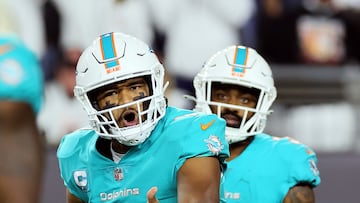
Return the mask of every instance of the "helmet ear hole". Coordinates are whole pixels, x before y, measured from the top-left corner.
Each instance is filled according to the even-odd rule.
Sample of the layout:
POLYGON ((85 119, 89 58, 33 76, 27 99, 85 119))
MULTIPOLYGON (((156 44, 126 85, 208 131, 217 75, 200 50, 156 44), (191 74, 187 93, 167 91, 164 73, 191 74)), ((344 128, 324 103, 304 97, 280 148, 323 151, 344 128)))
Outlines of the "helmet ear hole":
POLYGON ((269 96, 267 97, 269 97, 269 101, 273 102, 273 100, 274 102, 277 96, 277 91, 275 87, 272 87, 269 92, 269 96))

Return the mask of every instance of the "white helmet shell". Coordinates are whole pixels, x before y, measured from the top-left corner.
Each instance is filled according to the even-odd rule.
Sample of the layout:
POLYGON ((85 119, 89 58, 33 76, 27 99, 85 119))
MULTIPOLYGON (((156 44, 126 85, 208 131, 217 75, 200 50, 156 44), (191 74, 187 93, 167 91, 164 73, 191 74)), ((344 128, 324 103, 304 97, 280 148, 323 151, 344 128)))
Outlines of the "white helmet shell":
POLYGON ((236 142, 242 141, 248 137, 263 132, 266 124, 267 115, 271 113, 270 108, 276 97, 276 90, 270 67, 266 61, 252 48, 241 46, 231 46, 218 52, 211 57, 205 64, 201 71, 196 76, 194 80, 194 85, 196 97, 196 103, 195 110, 207 113, 214 113, 221 117, 221 107, 234 108, 244 110, 245 113, 251 112, 255 113, 250 119, 246 120, 245 115, 239 128, 230 127, 226 127, 225 135, 227 140, 230 144, 236 142), (214 82, 219 82, 223 84, 231 84, 249 88, 253 88, 258 89, 260 93, 257 104, 255 108, 249 108, 241 106, 222 103, 211 101, 211 87, 214 82), (217 106, 217 112, 212 112, 209 105, 217 106))
POLYGON ((89 116, 91 126, 96 130, 99 135, 105 138, 112 139, 117 139, 120 143, 131 146, 142 143, 150 134, 158 121, 165 115, 166 103, 164 96, 163 85, 164 69, 157 57, 147 44, 131 36, 121 33, 107 33, 94 40, 91 46, 85 49, 78 62, 76 69, 76 85, 74 89, 75 95, 81 103, 89 116), (151 89, 152 95, 130 103, 100 111, 93 106, 94 102, 88 96, 89 92, 98 88, 132 78, 146 76, 152 79, 148 87, 151 89), (103 116, 106 115, 112 115, 113 110, 121 108, 125 108, 132 105, 137 105, 140 124, 130 127, 120 128, 113 116, 103 116), (149 108, 141 111, 140 104, 143 102, 149 102, 149 108), (143 120, 144 114, 147 119, 143 120))

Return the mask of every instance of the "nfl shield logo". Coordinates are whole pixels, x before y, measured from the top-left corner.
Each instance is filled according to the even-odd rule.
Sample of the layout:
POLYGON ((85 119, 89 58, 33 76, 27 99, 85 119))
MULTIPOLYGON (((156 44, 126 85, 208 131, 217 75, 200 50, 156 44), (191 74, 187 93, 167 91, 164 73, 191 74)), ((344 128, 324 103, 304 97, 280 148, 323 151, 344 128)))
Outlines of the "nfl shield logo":
POLYGON ((115 168, 114 171, 114 179, 117 181, 119 181, 123 179, 123 173, 121 168, 115 168))

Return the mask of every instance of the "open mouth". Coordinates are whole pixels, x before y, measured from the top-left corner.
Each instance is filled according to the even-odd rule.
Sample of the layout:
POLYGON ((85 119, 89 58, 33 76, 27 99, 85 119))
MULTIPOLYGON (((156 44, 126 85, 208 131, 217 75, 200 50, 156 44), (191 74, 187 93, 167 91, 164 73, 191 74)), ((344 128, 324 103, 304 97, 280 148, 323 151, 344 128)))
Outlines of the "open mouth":
POLYGON ((122 122, 125 127, 133 126, 139 124, 139 121, 137 112, 133 110, 126 110, 122 115, 122 122))
POLYGON ((241 121, 242 119, 238 116, 231 114, 226 114, 221 117, 224 118, 226 121, 228 127, 230 127, 239 128, 241 123, 241 121))

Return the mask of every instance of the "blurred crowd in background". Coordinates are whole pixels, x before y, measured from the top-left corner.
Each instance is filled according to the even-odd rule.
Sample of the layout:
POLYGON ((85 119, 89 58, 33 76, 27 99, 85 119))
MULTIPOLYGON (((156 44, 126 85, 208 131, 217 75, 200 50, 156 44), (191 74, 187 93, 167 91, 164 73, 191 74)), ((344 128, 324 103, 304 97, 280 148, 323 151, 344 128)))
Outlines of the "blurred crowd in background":
POLYGON ((275 83, 281 91, 288 84, 281 82, 298 75, 304 87, 312 81, 313 86, 292 89, 293 102, 283 102, 287 92, 279 92, 279 100, 269 121, 267 130, 273 135, 293 137, 321 152, 335 152, 360 151, 360 130, 358 125, 360 118, 360 92, 359 88, 360 54, 360 0, 176 0, 7 0, 0 0, 0 11, 1 31, 16 32, 36 54, 41 62, 46 82, 45 104, 39 116, 38 122, 45 135, 49 145, 56 146, 63 135, 87 124, 87 117, 81 106, 74 98, 73 89, 75 82, 75 67, 82 50, 101 34, 112 31, 118 31, 130 34, 152 45, 166 69, 166 80, 171 81, 166 93, 170 105, 192 109, 193 104, 182 97, 186 94, 193 95, 192 80, 207 58, 216 51, 234 44, 242 44, 256 49, 273 67, 275 83), (340 82, 341 90, 332 98, 326 98, 319 102, 308 100, 306 92, 321 82, 333 70, 340 71, 334 73, 336 81, 331 81, 333 77, 329 76, 325 86, 329 87, 334 83, 340 82), (305 74, 298 70, 306 70, 305 74), (284 71, 289 74, 280 75, 284 71))

